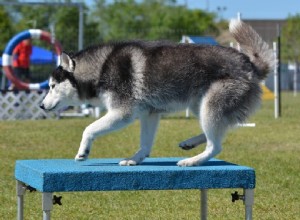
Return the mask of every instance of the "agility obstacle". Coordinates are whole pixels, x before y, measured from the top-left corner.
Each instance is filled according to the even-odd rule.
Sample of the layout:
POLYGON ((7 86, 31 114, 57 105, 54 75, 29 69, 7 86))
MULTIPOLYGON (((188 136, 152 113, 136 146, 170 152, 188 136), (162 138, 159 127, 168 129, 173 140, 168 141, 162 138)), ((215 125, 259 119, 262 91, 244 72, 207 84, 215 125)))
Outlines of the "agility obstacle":
POLYGON ((53 38, 50 33, 37 29, 30 29, 25 31, 24 31, 14 36, 8 43, 6 47, 2 56, 2 64, 4 72, 7 78, 15 85, 17 89, 24 90, 36 90, 48 88, 48 80, 43 81, 45 82, 37 83, 25 83, 21 81, 14 75, 12 65, 13 60, 13 56, 12 56, 14 48, 22 41, 26 39, 37 39, 48 42, 54 46, 55 52, 57 54, 58 58, 59 61, 59 57, 62 51, 61 48, 60 43, 54 39, 53 38))
POLYGON ((62 51, 60 43, 51 36, 51 34, 42 30, 38 29, 30 29, 19 33, 12 38, 8 43, 3 53, 2 58, 2 64, 4 72, 6 76, 15 86, 18 90, 17 91, 1 90, 0 93, 0 106, 2 110, 0 113, 0 120, 32 119, 40 119, 56 117, 56 114, 48 114, 42 110, 38 107, 43 98, 47 93, 46 89, 48 88, 48 80, 38 83, 27 83, 23 82, 15 76, 13 70, 12 66, 13 60, 13 51, 16 46, 21 42, 26 39, 35 39, 47 42, 52 45, 57 56, 57 66, 58 64, 60 55, 62 51))
POLYGON ((222 160, 212 159, 201 166, 189 167, 177 167, 176 162, 183 158, 146 158, 144 162, 138 166, 119 166, 118 163, 121 159, 90 159, 79 163, 69 159, 27 160, 20 160, 16 161, 15 172, 15 177, 17 181, 17 188, 18 220, 22 220, 24 215, 24 196, 26 189, 32 191, 36 190, 42 193, 42 202, 43 220, 49 220, 54 203, 62 205, 61 196, 52 195, 56 192, 98 191, 117 191, 150 190, 172 190, 197 189, 201 191, 200 218, 206 220, 208 215, 207 198, 208 189, 241 188, 244 190, 244 194, 240 195, 236 192, 232 194, 232 202, 240 199, 244 201, 245 209, 245 220, 252 220, 252 208, 254 200, 255 176, 255 171, 251 168, 230 163, 222 160))

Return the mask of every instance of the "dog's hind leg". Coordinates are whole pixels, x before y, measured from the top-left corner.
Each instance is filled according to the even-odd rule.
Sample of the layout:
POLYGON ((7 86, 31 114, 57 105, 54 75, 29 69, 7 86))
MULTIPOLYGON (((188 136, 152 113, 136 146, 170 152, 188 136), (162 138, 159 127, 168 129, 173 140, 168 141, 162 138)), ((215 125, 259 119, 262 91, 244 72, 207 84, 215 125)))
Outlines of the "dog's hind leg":
POLYGON ((209 126, 205 128, 202 129, 206 132, 205 133, 207 141, 207 145, 205 151, 193 157, 182 160, 178 162, 178 166, 194 166, 199 165, 204 163, 215 156, 221 152, 222 148, 221 144, 223 135, 225 134, 226 130, 226 126, 221 126, 217 128, 213 126, 209 127, 209 126))
POLYGON ((200 105, 200 122, 203 131, 205 135, 205 138, 201 135, 195 137, 191 139, 187 140, 187 142, 196 143, 203 142, 206 138, 207 143, 205 151, 200 154, 193 157, 182 160, 178 162, 178 166, 194 166, 202 164, 207 161, 221 152, 222 148, 221 144, 224 134, 225 136, 226 131, 229 127, 228 121, 224 113, 223 106, 221 102, 222 96, 219 89, 213 89, 209 91, 203 98, 200 105))
POLYGON ((260 102, 260 96, 261 92, 259 84, 247 81, 247 80, 228 79, 218 81, 212 84, 202 99, 200 106, 200 119, 203 132, 204 131, 207 141, 207 145, 204 152, 196 156, 178 162, 178 166, 192 166, 202 164, 210 159, 220 153, 222 149, 221 145, 223 137, 228 129, 238 123, 244 122, 250 114, 254 112, 260 102))
MULTIPOLYGON (((178 166, 194 166, 202 164, 207 161, 221 152, 222 148, 221 143, 228 126, 222 123, 222 121, 218 122, 214 122, 214 118, 210 117, 209 115, 205 115, 205 113, 204 113, 202 114, 201 115, 201 120, 202 128, 204 132, 206 137, 207 143, 205 151, 200 154, 193 157, 182 160, 178 162, 178 166)), ((198 137, 202 135, 197 136, 198 137)), ((197 137, 196 140, 198 140, 197 137)))
POLYGON ((128 159, 122 160, 119 164, 122 166, 127 166, 140 164, 144 159, 150 155, 151 149, 152 148, 155 137, 156 132, 159 122, 160 118, 160 114, 156 113, 149 113, 151 114, 146 113, 148 114, 143 114, 140 118, 141 127, 140 144, 140 148, 135 154, 135 155, 128 159))
POLYGON ((194 148, 201 144, 205 143, 207 141, 206 138, 205 134, 203 133, 197 136, 195 136, 180 143, 179 146, 181 148, 184 150, 189 150, 194 148))

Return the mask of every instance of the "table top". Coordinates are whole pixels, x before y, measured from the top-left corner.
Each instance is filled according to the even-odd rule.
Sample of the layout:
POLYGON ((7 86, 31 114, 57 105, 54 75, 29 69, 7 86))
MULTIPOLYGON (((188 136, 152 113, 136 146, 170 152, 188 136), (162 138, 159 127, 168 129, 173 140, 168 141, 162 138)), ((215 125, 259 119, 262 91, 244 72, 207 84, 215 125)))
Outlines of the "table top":
POLYGON ((136 190, 163 190, 186 189, 201 189, 224 188, 238 188, 251 189, 255 188, 255 172, 253 168, 234 164, 221 160, 213 159, 200 166, 188 167, 179 167, 175 164, 182 158, 146 158, 142 164, 137 166, 119 166, 118 164, 121 159, 113 158, 115 159, 88 159, 87 161, 77 162, 71 159, 50 159, 28 160, 20 160, 16 161, 15 172, 15 178, 20 181, 33 187, 42 192, 88 191, 136 190))

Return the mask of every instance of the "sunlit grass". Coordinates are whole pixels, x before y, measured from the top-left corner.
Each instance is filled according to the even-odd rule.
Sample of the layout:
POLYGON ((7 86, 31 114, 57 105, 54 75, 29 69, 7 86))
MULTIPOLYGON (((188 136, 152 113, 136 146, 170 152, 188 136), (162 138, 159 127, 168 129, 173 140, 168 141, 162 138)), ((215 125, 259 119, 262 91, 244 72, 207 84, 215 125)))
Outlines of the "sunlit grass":
MULTIPOLYGON (((273 101, 264 101, 261 109, 248 121, 256 124, 256 128, 239 128, 229 132, 223 144, 223 151, 218 158, 255 168, 257 179, 255 194, 254 219, 297 219, 300 214, 299 206, 300 202, 300 168, 299 164, 300 152, 300 97, 293 98, 292 94, 287 93, 282 96, 282 118, 275 120, 273 110, 273 101)), ((1 157, 0 168, 1 172, 0 183, 0 219, 16 219, 16 200, 14 171, 15 161, 23 159, 62 158, 73 159, 78 149, 83 129, 92 122, 93 118, 84 118, 80 119, 45 120, 35 121, 0 121, 0 151, 1 157)), ((175 191, 102 192, 68 193, 57 193, 63 196, 63 206, 55 207, 52 213, 52 219, 174 219, 199 219, 200 196, 198 190, 179 190, 175 191)), ((200 128, 195 118, 186 119, 180 113, 179 117, 167 117, 161 120, 159 131, 152 154, 155 157, 177 156, 186 157, 194 155, 203 150, 203 146, 189 151, 183 151, 177 147, 179 142, 200 132, 200 128)), ((125 129, 98 139, 94 143, 90 158, 96 158, 114 157, 121 158, 128 157, 137 150, 139 141, 139 122, 135 123, 125 129)), ((244 209, 242 202, 231 203, 230 193, 235 190, 209 190, 209 219, 243 219, 244 209)), ((41 219, 41 193, 27 193, 25 205, 25 219, 41 219)))

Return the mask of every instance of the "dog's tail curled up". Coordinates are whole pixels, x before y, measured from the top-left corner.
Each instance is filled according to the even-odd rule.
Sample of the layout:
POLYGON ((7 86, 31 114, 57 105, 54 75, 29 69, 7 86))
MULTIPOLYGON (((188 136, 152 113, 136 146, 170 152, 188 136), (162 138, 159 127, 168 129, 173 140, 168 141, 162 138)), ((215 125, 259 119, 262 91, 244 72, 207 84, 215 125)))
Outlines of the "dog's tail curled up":
POLYGON ((247 55, 257 68, 258 69, 258 73, 257 77, 261 80, 265 79, 268 73, 273 69, 275 64, 274 59, 273 51, 269 47, 269 46, 258 34, 252 27, 237 19, 230 20, 229 30, 232 35, 238 43, 239 43, 243 53, 247 55))

